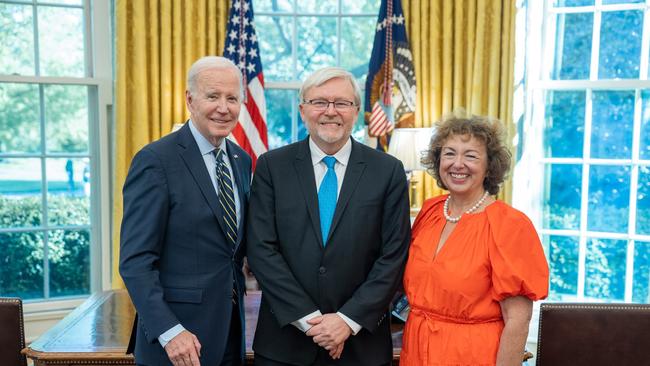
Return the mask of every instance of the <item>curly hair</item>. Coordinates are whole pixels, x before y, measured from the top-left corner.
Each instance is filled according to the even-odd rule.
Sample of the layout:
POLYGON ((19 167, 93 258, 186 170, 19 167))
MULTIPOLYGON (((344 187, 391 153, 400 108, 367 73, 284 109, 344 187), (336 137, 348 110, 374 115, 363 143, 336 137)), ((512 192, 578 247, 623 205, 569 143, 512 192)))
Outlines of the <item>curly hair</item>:
POLYGON ((504 132, 502 124, 498 119, 474 115, 466 117, 464 111, 456 111, 453 113, 445 116, 435 124, 435 133, 431 140, 429 147, 423 154, 421 161, 428 171, 436 180, 440 188, 447 189, 442 180, 439 171, 442 147, 451 136, 472 136, 485 144, 488 159, 487 170, 482 186, 492 195, 497 194, 510 168, 512 155, 505 145, 504 140, 504 132))

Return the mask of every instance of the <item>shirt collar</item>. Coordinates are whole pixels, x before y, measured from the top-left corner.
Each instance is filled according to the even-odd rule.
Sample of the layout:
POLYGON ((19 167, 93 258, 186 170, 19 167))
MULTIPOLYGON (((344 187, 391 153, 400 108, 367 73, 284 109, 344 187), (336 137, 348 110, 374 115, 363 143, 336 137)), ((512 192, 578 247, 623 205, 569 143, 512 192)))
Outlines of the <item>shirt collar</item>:
POLYGON ((199 148, 201 155, 205 155, 211 153, 216 148, 220 148, 224 153, 227 157, 227 149, 226 138, 222 139, 220 146, 215 147, 202 135, 194 125, 193 121, 190 118, 189 122, 189 126, 192 134, 199 148))
MULTIPOLYGON (((336 159, 338 163, 342 164, 343 166, 347 166, 350 157, 351 151, 351 138, 348 137, 347 141, 341 149, 333 155, 336 159)), ((312 164, 315 165, 321 162, 324 157, 328 155, 319 148, 310 136, 309 139, 309 145, 311 154, 312 164)))

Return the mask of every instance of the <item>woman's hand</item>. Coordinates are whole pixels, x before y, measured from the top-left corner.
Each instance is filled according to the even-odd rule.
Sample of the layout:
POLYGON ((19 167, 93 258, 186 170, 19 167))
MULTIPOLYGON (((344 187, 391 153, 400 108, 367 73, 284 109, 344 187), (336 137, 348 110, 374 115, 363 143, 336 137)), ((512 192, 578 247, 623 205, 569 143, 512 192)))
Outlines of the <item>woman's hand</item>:
POLYGON ((522 363, 529 326, 532 314, 532 306, 533 302, 528 298, 521 296, 516 296, 504 299, 500 303, 503 318, 505 325, 500 340, 497 357, 496 366, 520 366, 522 363))

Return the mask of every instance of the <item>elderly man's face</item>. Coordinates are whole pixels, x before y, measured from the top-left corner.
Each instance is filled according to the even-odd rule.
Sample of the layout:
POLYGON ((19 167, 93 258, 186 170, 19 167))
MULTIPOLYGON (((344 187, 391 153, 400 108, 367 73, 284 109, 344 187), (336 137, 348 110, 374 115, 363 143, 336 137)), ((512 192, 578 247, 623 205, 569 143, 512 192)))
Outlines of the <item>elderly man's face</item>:
POLYGON ((212 68, 201 71, 197 76, 194 91, 186 91, 186 103, 195 126, 203 136, 215 146, 219 145, 224 137, 228 136, 237 123, 241 105, 239 80, 234 70, 228 67, 223 68, 212 68))
MULTIPOLYGON (((300 103, 300 113, 302 118, 305 123, 311 137, 318 147, 326 153, 331 155, 337 152, 348 140, 359 112, 358 106, 354 106, 347 108, 335 108, 334 104, 330 103, 324 110, 313 105, 300 103)), ((304 98, 306 101, 321 100, 329 102, 340 102, 344 101, 351 102, 355 101, 354 88, 348 80, 341 78, 333 78, 319 86, 312 87, 305 92, 304 98)))

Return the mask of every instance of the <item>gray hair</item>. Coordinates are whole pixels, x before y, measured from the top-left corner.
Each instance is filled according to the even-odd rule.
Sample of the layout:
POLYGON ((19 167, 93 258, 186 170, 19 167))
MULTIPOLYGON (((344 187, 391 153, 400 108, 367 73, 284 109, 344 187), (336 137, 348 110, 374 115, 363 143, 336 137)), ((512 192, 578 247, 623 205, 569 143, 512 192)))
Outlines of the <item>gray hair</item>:
POLYGON ((218 56, 204 56, 193 63, 188 71, 187 78, 187 89, 193 95, 196 91, 196 83, 198 74, 208 69, 217 68, 231 68, 239 80, 240 94, 240 100, 244 99, 243 77, 239 68, 230 60, 224 57, 218 56))
POLYGON ((357 106, 359 106, 361 102, 361 93, 360 88, 353 74, 342 68, 338 67, 325 67, 314 72, 306 78, 301 87, 299 93, 299 99, 301 103, 304 101, 304 96, 308 90, 314 87, 320 86, 330 80, 336 78, 341 78, 349 81, 354 90, 354 101, 357 106))

